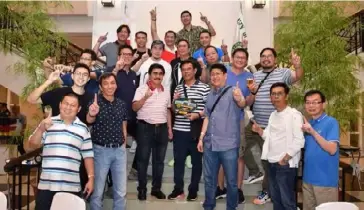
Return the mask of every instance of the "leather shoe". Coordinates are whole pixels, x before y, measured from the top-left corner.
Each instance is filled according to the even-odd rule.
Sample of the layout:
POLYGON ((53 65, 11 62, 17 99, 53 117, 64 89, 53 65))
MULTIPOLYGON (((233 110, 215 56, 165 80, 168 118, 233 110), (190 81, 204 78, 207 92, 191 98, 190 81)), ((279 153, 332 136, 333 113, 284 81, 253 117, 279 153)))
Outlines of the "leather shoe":
POLYGON ((152 190, 151 195, 157 198, 158 199, 166 199, 166 195, 160 190, 158 191, 153 191, 152 190))
POLYGON ((141 201, 145 201, 147 199, 146 190, 139 190, 138 193, 138 199, 141 201))

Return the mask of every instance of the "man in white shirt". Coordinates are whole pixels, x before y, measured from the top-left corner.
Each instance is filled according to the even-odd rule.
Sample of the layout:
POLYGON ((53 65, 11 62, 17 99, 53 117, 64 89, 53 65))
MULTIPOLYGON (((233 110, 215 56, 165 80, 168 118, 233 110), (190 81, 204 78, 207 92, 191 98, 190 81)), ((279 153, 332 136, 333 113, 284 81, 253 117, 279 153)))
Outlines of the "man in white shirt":
POLYGON ((157 63, 163 66, 165 71, 165 72, 162 83, 163 87, 169 90, 170 89, 171 81, 171 73, 172 69, 170 64, 162 59, 161 58, 162 53, 164 49, 164 43, 160 40, 154 40, 152 43, 151 47, 151 51, 152 55, 150 58, 146 59, 142 59, 135 64, 132 68, 132 70, 136 72, 137 76, 141 75, 140 76, 140 86, 141 86, 147 83, 149 79, 148 71, 150 66, 155 63, 157 63))
POLYGON ((267 127, 263 130, 258 124, 254 123, 252 127, 253 131, 258 133, 265 140, 264 143, 262 153, 262 159, 268 161, 269 170, 268 175, 269 188, 273 202, 273 210, 296 210, 296 194, 295 190, 297 171, 301 155, 301 150, 304 146, 305 141, 301 128, 303 124, 303 117, 301 113, 295 109, 288 106, 288 99, 289 87, 284 83, 279 82, 272 85, 270 89, 270 96, 272 103, 276 109, 270 116, 267 127))

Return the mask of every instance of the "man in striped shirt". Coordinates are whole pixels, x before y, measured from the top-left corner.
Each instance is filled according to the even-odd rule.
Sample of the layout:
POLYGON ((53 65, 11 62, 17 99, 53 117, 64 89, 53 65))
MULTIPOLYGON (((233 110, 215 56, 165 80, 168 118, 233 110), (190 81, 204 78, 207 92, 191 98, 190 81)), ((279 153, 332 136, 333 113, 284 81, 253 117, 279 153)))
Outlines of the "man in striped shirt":
POLYGON ((202 154, 197 149, 197 139, 201 131, 203 111, 204 109, 206 99, 210 89, 209 85, 205 84, 200 81, 195 79, 195 75, 197 71, 197 62, 193 60, 186 60, 181 62, 181 67, 183 82, 175 88, 174 99, 175 100, 182 98, 190 100, 197 104, 197 108, 190 113, 183 115, 177 113, 175 117, 174 128, 173 150, 175 162, 174 165, 174 178, 175 186, 173 191, 167 198, 173 200, 184 196, 184 183, 183 181, 184 177, 185 161, 189 153, 191 155, 192 163, 192 171, 191 182, 189 186, 189 193, 187 197, 187 201, 192 201, 197 199, 198 187, 202 173, 202 154))
MULTIPOLYGON (((304 73, 301 65, 300 58, 292 49, 291 54, 291 62, 295 69, 295 71, 285 68, 278 68, 276 62, 277 54, 274 48, 264 48, 260 54, 260 65, 263 68, 254 74, 254 83, 248 86, 253 96, 254 100, 253 108, 252 110, 254 117, 253 121, 260 125, 263 129, 267 127, 269 118, 272 112, 276 110, 270 99, 270 89, 273 83, 282 82, 288 85, 291 85, 301 79, 304 73)), ((263 204, 270 200, 268 193, 267 161, 262 161, 265 175, 260 171, 258 165, 255 161, 255 159, 251 152, 247 152, 244 156, 245 163, 249 171, 250 176, 247 183, 255 183, 255 182, 263 179, 262 191, 253 202, 256 204, 263 204)), ((246 147, 245 151, 250 151, 253 146, 257 145, 262 148, 264 141, 259 135, 258 133, 252 131, 252 122, 246 128, 246 147)))
POLYGON ((32 148, 38 148, 43 144, 43 152, 42 171, 38 188, 38 192, 35 210, 50 210, 54 195, 58 192, 68 192, 80 196, 81 187, 80 182, 79 170, 82 157, 85 162, 85 166, 87 171, 89 180, 85 187, 84 194, 87 198, 92 193, 94 182, 94 165, 92 144, 88 127, 76 117, 81 108, 78 96, 72 93, 65 95, 60 103, 60 115, 52 117, 51 111, 49 116, 41 122, 29 139, 29 146, 32 148))

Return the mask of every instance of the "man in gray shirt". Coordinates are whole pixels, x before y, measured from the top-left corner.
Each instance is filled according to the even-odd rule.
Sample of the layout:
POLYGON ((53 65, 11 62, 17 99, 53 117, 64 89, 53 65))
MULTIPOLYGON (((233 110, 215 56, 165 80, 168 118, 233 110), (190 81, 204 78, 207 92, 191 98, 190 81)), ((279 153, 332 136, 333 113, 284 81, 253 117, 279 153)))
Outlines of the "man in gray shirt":
POLYGON ((113 42, 109 42, 104 45, 100 48, 101 44, 105 41, 106 41, 108 32, 104 36, 100 36, 97 42, 93 48, 94 52, 96 53, 98 57, 106 56, 106 66, 108 67, 113 66, 116 64, 118 56, 118 52, 119 46, 124 45, 129 45, 127 38, 128 39, 129 38, 131 31, 128 25, 124 24, 119 26, 116 32, 117 32, 117 40, 113 42))

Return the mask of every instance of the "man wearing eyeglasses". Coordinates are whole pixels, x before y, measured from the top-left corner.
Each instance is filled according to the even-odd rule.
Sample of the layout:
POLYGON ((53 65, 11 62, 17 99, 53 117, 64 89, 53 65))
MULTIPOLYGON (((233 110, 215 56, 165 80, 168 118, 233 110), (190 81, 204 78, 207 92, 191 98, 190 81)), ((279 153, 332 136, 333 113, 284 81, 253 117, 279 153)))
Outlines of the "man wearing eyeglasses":
MULTIPOLYGON (((270 89, 273 84, 277 82, 282 82, 290 86, 301 79, 304 73, 301 65, 300 58, 292 49, 291 54, 291 61, 296 71, 286 68, 281 68, 277 67, 277 54, 274 48, 264 48, 260 54, 260 61, 261 69, 254 74, 254 82, 248 86, 253 96, 254 101, 251 109, 254 116, 253 120, 263 128, 267 128, 269 117, 276 109, 270 99, 270 89)), ((256 159, 251 151, 253 147, 257 145, 261 149, 263 145, 264 141, 256 132, 252 132, 252 122, 245 128, 246 140, 246 146, 244 156, 244 160, 246 165, 249 170, 249 179, 244 183, 251 184, 263 180, 262 191, 253 202, 259 205, 264 204, 271 200, 268 191, 268 170, 266 161, 262 161, 263 171, 259 168, 260 163, 256 163, 256 159)))
POLYGON ((306 93, 304 97, 306 113, 310 116, 311 120, 307 121, 306 118, 302 128, 305 133, 305 146, 302 191, 303 189, 303 209, 308 210, 313 210, 322 203, 338 201, 339 166, 339 152, 340 130, 338 121, 334 118, 326 114, 324 110, 326 99, 325 95, 321 91, 315 90, 311 90, 306 93))

